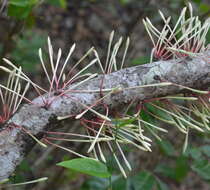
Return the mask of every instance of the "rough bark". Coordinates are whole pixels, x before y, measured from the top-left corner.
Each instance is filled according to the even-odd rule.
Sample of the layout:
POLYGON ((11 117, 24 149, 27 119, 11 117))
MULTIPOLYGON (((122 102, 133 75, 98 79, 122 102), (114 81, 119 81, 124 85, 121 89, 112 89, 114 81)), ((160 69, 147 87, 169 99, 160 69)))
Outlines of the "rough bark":
MULTIPOLYGON (((60 96, 55 98, 52 103, 47 109, 37 105, 43 100, 39 97, 32 101, 36 104, 28 104, 21 107, 17 113, 15 113, 5 126, 0 127, 0 180, 7 178, 14 172, 16 168, 35 144, 31 137, 25 133, 18 127, 13 126, 20 126, 29 131, 34 135, 42 136, 42 131, 51 128, 59 121, 55 120, 58 116, 75 115, 80 113, 85 108, 78 102, 80 102, 88 106, 94 104, 100 97, 101 82, 103 78, 103 85, 102 89, 113 88, 117 88, 118 90, 111 92, 103 101, 104 103, 113 108, 121 105, 126 104, 135 99, 137 101, 163 96, 175 94, 182 92, 183 88, 174 85, 159 87, 129 88, 144 85, 158 83, 165 81, 168 81, 177 84, 198 89, 207 89, 210 85, 210 51, 208 51, 195 57, 189 57, 181 59, 155 62, 150 64, 128 68, 106 75, 100 75, 97 77, 88 81, 84 84, 74 89, 79 90, 98 90, 98 92, 69 92, 64 96, 60 96)), ((70 85, 69 89, 73 89, 74 87, 70 85)), ((93 108, 99 108, 100 104, 93 108)), ((45 98, 49 97, 46 93, 45 98)), ((49 98, 53 98, 52 94, 49 98)))

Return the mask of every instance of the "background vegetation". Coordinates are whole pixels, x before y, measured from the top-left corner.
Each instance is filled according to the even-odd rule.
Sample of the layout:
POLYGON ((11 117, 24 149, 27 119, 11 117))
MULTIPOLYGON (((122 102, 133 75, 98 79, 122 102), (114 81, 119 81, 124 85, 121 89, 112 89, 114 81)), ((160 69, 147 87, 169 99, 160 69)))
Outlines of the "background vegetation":
MULTIPOLYGON (((112 30, 116 31, 117 36, 131 36, 131 44, 126 63, 127 66, 132 66, 140 64, 144 64, 148 62, 152 45, 146 33, 141 20, 145 17, 150 17, 154 24, 161 25, 161 19, 158 15, 158 8, 167 15, 171 15, 175 23, 182 9, 188 1, 178 0, 87 0, 10 0, 6 1, 2 0, 2 6, 0 18, 0 58, 5 57, 22 66, 31 78, 39 83, 45 83, 44 73, 42 73, 38 55, 38 47, 46 48, 47 35, 51 37, 55 49, 62 48, 66 55, 70 46, 76 41, 77 47, 72 60, 77 60, 89 47, 94 46, 98 48, 100 54, 105 56, 109 35, 112 30)), ((130 190, 150 190, 154 189, 163 190, 171 189, 176 190, 192 189, 193 190, 199 189, 206 190, 210 189, 210 145, 209 134, 202 134, 191 132, 189 138, 189 146, 186 152, 182 154, 182 149, 184 141, 184 136, 176 129, 171 128, 170 133, 164 136, 162 141, 153 142, 152 153, 139 152, 135 149, 125 148, 126 153, 134 169, 129 175, 128 179, 123 178, 115 164, 113 157, 110 158, 107 166, 112 176, 108 178, 92 177, 70 170, 57 166, 56 163, 75 157, 52 146, 44 150, 37 145, 20 166, 17 171, 11 179, 13 183, 17 183, 27 181, 46 176, 50 178, 46 182, 18 187, 12 187, 12 189, 20 189, 45 190, 52 189, 61 190, 70 189, 93 190, 97 189, 130 190)), ((206 0, 193 0, 192 2, 195 12, 204 21, 210 14, 210 3, 206 0)), ((71 124, 71 129, 64 122, 62 130, 66 132, 80 130, 80 124, 75 122, 71 124)), ((80 152, 86 152, 87 147, 77 143, 67 144, 80 152)), ((3 82, 5 76, 1 72, 0 78, 3 82)), ((210 32, 207 41, 210 42, 210 32)), ((33 97, 32 92, 29 96, 33 97)), ((4 64, 1 60, 0 64, 4 64)), ((147 120, 152 119, 148 117, 147 120)))

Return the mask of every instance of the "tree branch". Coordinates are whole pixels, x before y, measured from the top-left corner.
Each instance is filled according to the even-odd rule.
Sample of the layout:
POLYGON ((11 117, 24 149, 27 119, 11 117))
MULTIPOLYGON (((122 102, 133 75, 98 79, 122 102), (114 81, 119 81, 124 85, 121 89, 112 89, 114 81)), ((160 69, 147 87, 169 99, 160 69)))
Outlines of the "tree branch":
MULTIPOLYGON (((42 138, 44 130, 52 129, 58 121, 57 117, 69 115, 76 115, 86 108, 81 105, 81 103, 90 106, 102 97, 100 97, 101 82, 103 79, 103 85, 102 89, 117 89, 110 92, 103 92, 103 95, 109 93, 103 100, 104 103, 111 108, 115 108, 125 104, 127 104, 133 100, 139 101, 162 96, 177 94, 183 91, 182 87, 176 85, 145 87, 140 87, 138 86, 153 84, 163 82, 169 82, 180 85, 198 89, 208 89, 210 82, 210 50, 193 58, 189 57, 175 60, 163 61, 156 62, 149 64, 128 68, 106 75, 102 75, 90 80, 74 89, 74 85, 69 87, 69 92, 62 96, 55 97, 51 93, 50 98, 54 99, 51 104, 47 109, 37 105, 42 103, 42 99, 40 96, 32 101, 36 104, 27 104, 21 107, 4 126, 0 126, 0 181, 8 177, 14 172, 16 168, 35 144, 35 143, 29 135, 25 133, 21 127, 40 138, 42 138), (79 90, 76 92, 70 91, 70 89, 79 90), (96 90, 94 92, 84 92, 85 90, 90 91, 96 90)), ((99 103, 94 109, 100 109, 99 103)), ((49 95, 45 94, 46 99, 49 95)))

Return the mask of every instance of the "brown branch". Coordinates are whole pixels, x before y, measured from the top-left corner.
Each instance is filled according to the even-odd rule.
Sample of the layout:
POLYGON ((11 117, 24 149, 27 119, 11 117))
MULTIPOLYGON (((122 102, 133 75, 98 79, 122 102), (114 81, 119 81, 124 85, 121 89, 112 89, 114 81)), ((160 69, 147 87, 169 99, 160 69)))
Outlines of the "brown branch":
MULTIPOLYGON (((138 100, 143 100, 163 96, 175 94, 182 92, 183 88, 173 85, 161 87, 153 87, 141 88, 136 86, 158 83, 161 81, 168 81, 177 84, 198 89, 208 89, 210 82, 210 51, 208 51, 193 58, 189 57, 176 60, 162 61, 140 66, 128 68, 103 76, 101 75, 91 80, 80 86, 75 90, 96 90, 97 92, 82 93, 80 92, 69 92, 64 96, 56 97, 48 109, 42 108, 39 106, 31 104, 25 105, 16 113, 0 131, 0 180, 4 179, 10 176, 26 155, 33 147, 35 143, 21 128, 13 126, 20 126, 41 138, 43 134, 42 131, 56 126, 58 116, 75 115, 80 113, 84 108, 79 102, 88 105, 94 104, 100 97, 101 80, 104 77, 103 89, 114 88, 122 89, 120 90, 114 91, 103 100, 111 109, 128 103, 134 99, 138 100)), ((37 103, 41 103, 42 99, 39 97, 32 102, 37 103)), ((94 109, 100 109, 100 105, 97 105, 94 109)), ((73 89, 72 85, 69 89, 73 89)))

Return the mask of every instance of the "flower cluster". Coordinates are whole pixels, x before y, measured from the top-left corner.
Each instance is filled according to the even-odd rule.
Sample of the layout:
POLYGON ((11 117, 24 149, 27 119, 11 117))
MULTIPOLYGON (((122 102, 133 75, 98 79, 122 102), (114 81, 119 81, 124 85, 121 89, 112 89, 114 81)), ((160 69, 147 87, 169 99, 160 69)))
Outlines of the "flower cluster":
POLYGON ((10 73, 8 78, 7 81, 7 85, 5 86, 1 84, 0 85, 0 100, 1 104, 0 105, 2 109, 0 115, 0 124, 4 124, 18 109, 23 99, 29 101, 25 96, 26 93, 29 88, 29 83, 22 89, 21 83, 20 80, 21 71, 21 67, 17 69, 19 70, 14 70, 10 73))
POLYGON ((187 18, 187 7, 183 8, 179 17, 174 27, 171 26, 171 17, 166 18, 160 10, 159 13, 163 21, 164 26, 163 26, 162 30, 158 30, 151 22, 149 18, 142 19, 146 29, 153 44, 153 47, 151 55, 151 62, 153 57, 159 59, 163 60, 167 60, 173 58, 177 58, 202 52, 206 49, 206 36, 210 26, 210 19, 207 19, 203 24, 197 16, 193 16, 193 9, 191 4, 189 3, 188 7, 189 11, 189 18, 187 18))

